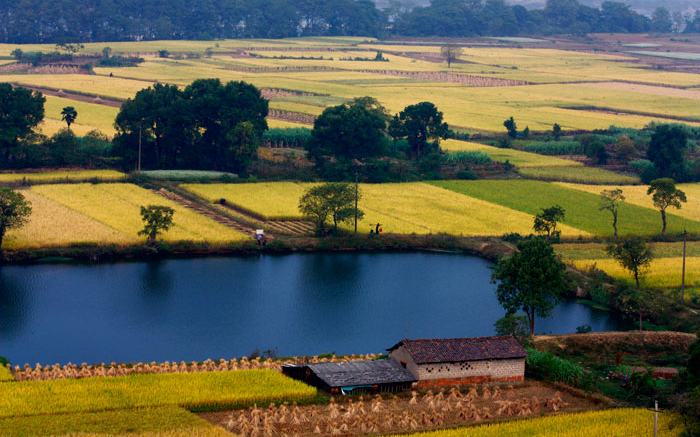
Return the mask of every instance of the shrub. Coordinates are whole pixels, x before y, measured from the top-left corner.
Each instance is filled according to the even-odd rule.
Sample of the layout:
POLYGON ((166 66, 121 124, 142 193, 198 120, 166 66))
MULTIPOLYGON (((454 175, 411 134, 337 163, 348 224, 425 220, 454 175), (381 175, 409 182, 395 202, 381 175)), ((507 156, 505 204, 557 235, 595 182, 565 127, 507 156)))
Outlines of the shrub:
POLYGON ((301 128, 275 128, 269 129, 262 134, 262 143, 267 146, 277 147, 304 148, 310 139, 312 130, 307 128, 299 127, 301 128))
POLYGON ((643 159, 631 161, 629 164, 633 169, 640 177, 641 180, 646 184, 650 183, 652 180, 657 179, 658 175, 654 165, 651 161, 643 159))
POLYGON ((519 315, 507 315, 497 320, 494 324, 496 334, 501 336, 506 335, 513 335, 521 341, 529 337, 529 324, 526 316, 519 315))
POLYGON ((556 382, 562 382, 575 387, 582 387, 589 383, 590 376, 584 372, 582 367, 570 361, 558 357, 548 352, 541 351, 531 348, 527 348, 528 357, 526 359, 526 373, 530 376, 538 379, 556 382))
POLYGON ((610 302, 610 294, 606 287, 602 285, 597 285, 592 287, 590 291, 590 296, 593 301, 599 305, 608 306, 610 302))
POLYGON ((451 152, 443 156, 443 161, 447 164, 469 164, 484 165, 493 162, 490 156, 484 152, 480 151, 457 151, 455 152, 451 152))

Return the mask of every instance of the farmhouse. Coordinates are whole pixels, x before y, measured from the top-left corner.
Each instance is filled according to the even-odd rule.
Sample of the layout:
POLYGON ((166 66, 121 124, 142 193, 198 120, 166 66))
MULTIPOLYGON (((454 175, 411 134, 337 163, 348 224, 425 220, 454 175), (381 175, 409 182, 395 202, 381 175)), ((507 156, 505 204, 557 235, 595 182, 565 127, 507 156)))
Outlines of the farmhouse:
POLYGON ((510 336, 495 337, 403 340, 388 349, 390 358, 399 363, 418 379, 418 387, 450 385, 505 383, 522 382, 524 378, 526 352, 514 337, 510 336))
POLYGON ((313 363, 282 366, 283 374, 334 394, 345 394, 361 392, 395 392, 410 389, 417 379, 398 362, 388 359, 380 360, 319 363, 313 363))

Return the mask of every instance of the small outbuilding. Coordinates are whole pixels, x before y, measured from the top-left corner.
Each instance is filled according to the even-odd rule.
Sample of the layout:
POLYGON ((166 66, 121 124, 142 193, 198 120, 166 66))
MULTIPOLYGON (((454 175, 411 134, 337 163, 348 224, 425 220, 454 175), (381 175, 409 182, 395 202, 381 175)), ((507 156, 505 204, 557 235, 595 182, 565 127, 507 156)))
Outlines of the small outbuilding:
POLYGON ((475 384, 515 383, 524 381, 526 352, 515 338, 511 336, 494 337, 403 340, 388 349, 390 358, 398 363, 418 379, 418 387, 475 384))
POLYGON ((282 372, 288 376, 329 392, 333 394, 345 394, 363 392, 399 392, 410 388, 418 380, 398 362, 388 359, 381 360, 317 363, 286 365, 282 367, 282 372))

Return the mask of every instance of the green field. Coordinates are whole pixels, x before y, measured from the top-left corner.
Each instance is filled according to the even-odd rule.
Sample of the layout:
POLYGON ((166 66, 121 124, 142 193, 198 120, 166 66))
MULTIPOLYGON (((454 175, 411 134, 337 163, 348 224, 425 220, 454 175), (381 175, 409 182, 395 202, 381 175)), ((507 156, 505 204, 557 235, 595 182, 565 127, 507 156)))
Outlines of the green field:
MULTIPOLYGON (((609 236, 613 234, 612 222, 609 211, 599 211, 599 196, 546 182, 529 180, 481 180, 479 181, 434 181, 434 185, 530 214, 537 214, 544 208, 556 205, 562 206, 566 212, 563 223, 596 235, 609 236)), ((657 211, 632 204, 626 203, 620 205, 618 227, 621 235, 632 233, 642 235, 651 235, 659 232, 661 220, 657 211)), ((689 232, 700 233, 700 222, 669 214, 668 223, 668 233, 679 234, 685 227, 689 232)))
POLYGON ((598 168, 578 166, 558 167, 550 166, 548 167, 528 167, 522 168, 518 171, 523 177, 548 181, 558 181, 577 182, 587 184, 632 184, 640 182, 639 177, 624 175, 598 168))

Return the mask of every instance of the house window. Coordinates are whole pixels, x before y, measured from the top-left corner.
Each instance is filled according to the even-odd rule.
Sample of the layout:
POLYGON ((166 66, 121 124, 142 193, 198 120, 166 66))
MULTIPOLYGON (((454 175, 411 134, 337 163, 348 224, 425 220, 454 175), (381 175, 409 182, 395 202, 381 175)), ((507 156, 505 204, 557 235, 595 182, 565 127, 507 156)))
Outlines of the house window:
POLYGON ((404 369, 407 368, 407 362, 403 361, 400 362, 401 365, 404 369))

